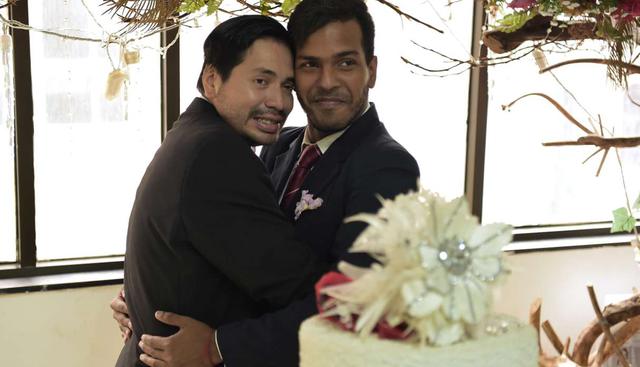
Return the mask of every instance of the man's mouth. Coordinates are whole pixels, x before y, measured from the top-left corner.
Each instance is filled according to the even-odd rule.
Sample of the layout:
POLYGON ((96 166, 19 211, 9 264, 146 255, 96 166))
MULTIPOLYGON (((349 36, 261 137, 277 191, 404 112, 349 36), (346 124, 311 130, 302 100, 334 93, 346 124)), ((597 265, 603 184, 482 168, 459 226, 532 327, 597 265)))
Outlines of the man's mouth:
POLYGON ((260 131, 271 134, 275 134, 279 132, 283 124, 284 119, 280 117, 272 116, 254 116, 253 119, 256 123, 257 126, 260 131))
POLYGON ((345 104, 346 103, 345 99, 337 97, 320 97, 314 99, 314 104, 318 105, 320 108, 327 109, 332 109, 337 108, 345 104))

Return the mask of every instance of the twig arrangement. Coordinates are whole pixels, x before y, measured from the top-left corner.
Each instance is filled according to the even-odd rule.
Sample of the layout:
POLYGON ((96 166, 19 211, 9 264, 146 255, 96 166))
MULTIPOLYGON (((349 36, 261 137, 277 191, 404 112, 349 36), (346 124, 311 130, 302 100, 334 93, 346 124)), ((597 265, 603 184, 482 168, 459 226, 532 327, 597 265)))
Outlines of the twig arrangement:
POLYGON ((600 152, 605 151, 595 176, 599 176, 609 151, 612 148, 627 148, 640 146, 640 137, 605 137, 601 119, 599 119, 600 131, 594 131, 588 128, 579 122, 565 109, 556 101, 549 96, 543 93, 528 93, 507 104, 502 106, 502 110, 506 110, 522 99, 531 96, 538 96, 547 100, 566 117, 569 121, 588 135, 580 137, 575 141, 558 141, 541 143, 545 146, 558 146, 581 145, 592 145, 599 148, 582 163, 586 163, 590 159, 600 152))
POLYGON ((589 285, 587 289, 596 318, 583 329, 574 344, 572 352, 570 346, 570 339, 563 343, 548 320, 540 324, 541 306, 541 300, 536 298, 530 309, 530 323, 538 332, 538 342, 540 346, 540 331, 541 327, 559 355, 554 357, 546 354, 540 348, 539 363, 541 367, 562 367, 573 365, 583 367, 601 367, 611 357, 615 354, 622 366, 629 367, 629 363, 621 349, 624 344, 640 330, 640 295, 636 295, 620 303, 608 306, 601 310, 593 286, 589 285), (597 340, 601 335, 605 335, 596 351, 592 351, 597 340), (612 332, 612 327, 621 324, 623 325, 612 332))

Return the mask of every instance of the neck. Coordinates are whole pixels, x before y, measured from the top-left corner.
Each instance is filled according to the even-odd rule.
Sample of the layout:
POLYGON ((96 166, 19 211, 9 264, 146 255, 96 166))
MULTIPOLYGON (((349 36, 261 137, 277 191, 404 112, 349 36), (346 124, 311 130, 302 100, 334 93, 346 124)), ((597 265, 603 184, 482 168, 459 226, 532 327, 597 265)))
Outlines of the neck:
POLYGON ((325 137, 330 135, 334 132, 329 131, 329 132, 319 130, 314 127, 310 124, 307 124, 305 131, 306 136, 309 141, 313 144, 317 143, 319 141, 325 137))

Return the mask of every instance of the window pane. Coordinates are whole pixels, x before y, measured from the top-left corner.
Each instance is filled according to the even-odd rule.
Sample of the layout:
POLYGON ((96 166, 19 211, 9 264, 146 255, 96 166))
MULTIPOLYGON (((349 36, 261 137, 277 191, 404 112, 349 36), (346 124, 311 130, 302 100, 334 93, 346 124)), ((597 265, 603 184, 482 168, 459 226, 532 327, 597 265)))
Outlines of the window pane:
MULTIPOLYGON (((16 258, 16 218, 15 195, 14 154, 14 111, 13 56, 11 49, 0 49, 0 204, 0 251, 0 262, 14 262, 16 258)), ((8 15, 7 8, 0 10, 0 14, 6 19, 8 15)), ((2 33, 0 27, 0 37, 8 37, 2 33)))
MULTIPOLYGON (((113 68, 105 48, 99 43, 73 41, 31 32, 31 50, 34 110, 34 151, 37 257, 41 260, 120 254, 124 252, 127 223, 136 188, 147 165, 160 142, 160 89, 158 53, 148 49, 140 49, 140 63, 128 66, 129 83, 113 101, 106 101, 105 94, 107 77, 113 68)), ((38 0, 30 2, 30 24, 47 29, 65 30, 70 33, 101 39, 105 37, 103 31, 92 19, 80 0, 38 0)), ((118 68, 120 50, 115 45, 108 48, 113 62, 118 68)), ((144 40, 142 45, 157 47, 160 39, 153 37, 144 40)), ((103 11, 96 2, 86 2, 97 16, 103 11)), ((103 24, 106 29, 118 30, 121 25, 103 24)), ((99 16, 100 22, 106 23, 111 20, 99 16)))
MULTIPOLYGON (((540 75, 532 56, 522 60, 490 69, 487 145, 483 215, 485 222, 504 221, 517 225, 532 225, 586 223, 612 220, 611 211, 626 204, 619 167, 614 150, 610 150, 599 178, 595 176, 602 157, 602 152, 584 164, 580 163, 597 150, 591 146, 542 147, 541 142, 558 141, 573 141, 586 134, 571 123, 547 101, 535 96, 524 98, 508 111, 502 111, 501 106, 527 93, 542 92, 554 98, 585 126, 599 131, 598 114, 602 119, 604 128, 618 136, 640 136, 640 108, 634 105, 624 91, 615 88, 607 78, 605 66, 580 64, 562 67, 554 71, 555 75, 577 99, 584 109, 561 87, 550 73, 540 75)), ((640 190, 640 151, 636 148, 624 148, 620 152, 631 201, 635 200, 640 190)), ((550 65, 565 60, 586 57, 602 57, 585 51, 581 52, 547 54, 550 65)), ((630 97, 640 102, 640 80, 632 77, 629 81, 630 97)), ((595 43, 585 43, 585 47, 596 49, 602 46, 595 43)))
MULTIPOLYGON (((431 189, 447 196, 457 196, 463 193, 464 185, 467 107, 469 72, 443 78, 422 76, 420 71, 403 62, 401 55, 426 67, 439 68, 449 66, 444 59, 426 51, 411 42, 415 41, 455 58, 469 59, 472 11, 473 2, 461 2, 431 6, 427 3, 410 0, 400 0, 394 2, 403 10, 430 24, 445 29, 445 34, 441 35, 414 22, 401 18, 391 9, 377 2, 367 3, 375 23, 376 31, 375 53, 378 58, 377 81, 370 93, 370 101, 375 103, 379 115, 389 132, 414 155, 420 165, 423 183, 431 189), (447 29, 434 10, 447 22, 447 29)), ((182 30, 180 67, 181 71, 181 108, 185 109, 197 93, 196 84, 202 63, 202 45, 206 37, 216 24, 216 18, 212 16, 199 19, 200 28, 187 28, 182 30)), ((306 116, 297 102, 287 121, 287 126, 302 126, 306 124, 306 116)), ((219 21, 227 19, 220 15, 219 21)))

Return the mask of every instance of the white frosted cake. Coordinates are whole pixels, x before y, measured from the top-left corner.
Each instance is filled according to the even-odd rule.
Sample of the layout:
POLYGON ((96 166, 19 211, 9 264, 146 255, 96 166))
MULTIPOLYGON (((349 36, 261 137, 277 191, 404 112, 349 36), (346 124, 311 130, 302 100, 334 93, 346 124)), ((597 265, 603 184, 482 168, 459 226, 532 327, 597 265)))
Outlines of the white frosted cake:
POLYGON ((386 367, 390 366, 405 367, 538 367, 537 335, 533 327, 526 325, 501 335, 484 337, 480 339, 466 341, 443 347, 422 346, 415 344, 396 341, 379 339, 374 335, 363 338, 356 334, 345 331, 320 317, 316 316, 305 321, 300 328, 300 367, 329 367, 333 366, 348 367, 386 367))
POLYGON ((538 336, 532 326, 523 325, 512 317, 492 314, 492 286, 509 273, 503 263, 502 247, 511 241, 511 227, 503 223, 480 225, 478 219, 471 215, 464 197, 449 201, 424 189, 385 201, 377 214, 360 214, 348 220, 368 222, 368 226, 353 244, 352 251, 369 253, 380 262, 369 268, 360 268, 340 263, 340 272, 326 273, 316 286, 317 300, 320 315, 304 321, 299 332, 301 367, 353 366, 448 367, 536 367, 538 363, 538 336))

